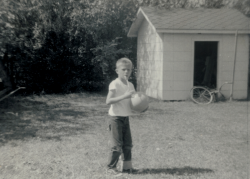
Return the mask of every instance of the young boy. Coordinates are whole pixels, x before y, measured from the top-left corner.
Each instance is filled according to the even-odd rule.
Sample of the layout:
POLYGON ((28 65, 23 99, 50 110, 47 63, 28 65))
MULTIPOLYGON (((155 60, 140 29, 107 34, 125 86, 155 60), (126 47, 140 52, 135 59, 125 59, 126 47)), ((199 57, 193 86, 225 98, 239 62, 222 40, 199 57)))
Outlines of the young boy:
POLYGON ((131 74, 133 64, 128 58, 122 58, 117 61, 116 66, 116 72, 119 77, 112 81, 109 86, 109 90, 106 101, 106 104, 111 104, 109 111, 110 118, 109 121, 109 129, 111 136, 111 150, 109 156, 107 167, 107 173, 115 175, 121 175, 120 171, 117 170, 116 166, 118 162, 120 155, 122 160, 122 166, 121 171, 124 172, 133 172, 131 159, 132 139, 130 129, 129 120, 129 116, 132 114, 130 106, 130 99, 132 95, 135 91, 134 87, 132 83, 128 82, 128 80, 131 74))

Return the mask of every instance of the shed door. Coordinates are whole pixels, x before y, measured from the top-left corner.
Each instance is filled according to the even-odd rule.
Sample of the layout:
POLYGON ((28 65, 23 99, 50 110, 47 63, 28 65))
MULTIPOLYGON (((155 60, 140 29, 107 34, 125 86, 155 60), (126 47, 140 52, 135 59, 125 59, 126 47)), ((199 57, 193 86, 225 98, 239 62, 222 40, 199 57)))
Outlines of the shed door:
POLYGON ((218 42, 216 41, 196 41, 194 45, 195 45, 194 64, 194 86, 206 86, 212 88, 216 88, 217 80, 217 58, 218 46, 218 42))

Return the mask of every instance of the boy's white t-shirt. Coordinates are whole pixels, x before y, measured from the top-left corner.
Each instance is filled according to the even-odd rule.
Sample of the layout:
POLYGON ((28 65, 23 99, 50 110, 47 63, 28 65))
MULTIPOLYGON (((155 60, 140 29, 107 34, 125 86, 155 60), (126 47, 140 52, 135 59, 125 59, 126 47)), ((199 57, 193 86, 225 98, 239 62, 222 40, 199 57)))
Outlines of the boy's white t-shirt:
MULTIPOLYGON (((130 98, 126 99, 124 99, 116 103, 112 104, 109 110, 109 115, 114 116, 127 116, 132 115, 132 113, 130 105, 130 98)), ((113 97, 117 97, 122 95, 127 91, 135 91, 134 85, 130 82, 129 81, 129 85, 126 85, 118 78, 111 82, 109 86, 109 90, 115 90, 115 96, 113 97)))

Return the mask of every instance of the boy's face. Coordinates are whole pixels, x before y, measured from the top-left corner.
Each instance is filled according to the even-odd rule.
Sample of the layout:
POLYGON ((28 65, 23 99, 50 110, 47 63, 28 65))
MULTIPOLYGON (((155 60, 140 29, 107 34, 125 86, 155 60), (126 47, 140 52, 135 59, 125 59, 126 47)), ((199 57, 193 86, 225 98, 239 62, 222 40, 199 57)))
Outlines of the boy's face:
POLYGON ((124 78, 124 80, 128 80, 131 74, 132 70, 132 65, 130 64, 120 64, 116 70, 116 74, 117 73, 119 78, 123 80, 124 78))

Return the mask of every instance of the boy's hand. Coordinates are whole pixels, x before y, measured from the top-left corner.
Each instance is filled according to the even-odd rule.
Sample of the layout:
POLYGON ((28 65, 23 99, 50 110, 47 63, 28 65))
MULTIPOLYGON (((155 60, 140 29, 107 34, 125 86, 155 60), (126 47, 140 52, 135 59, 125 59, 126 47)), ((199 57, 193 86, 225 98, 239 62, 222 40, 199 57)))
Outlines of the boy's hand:
POLYGON ((132 96, 135 92, 134 90, 130 90, 132 91, 128 91, 124 93, 124 99, 131 98, 132 96))

